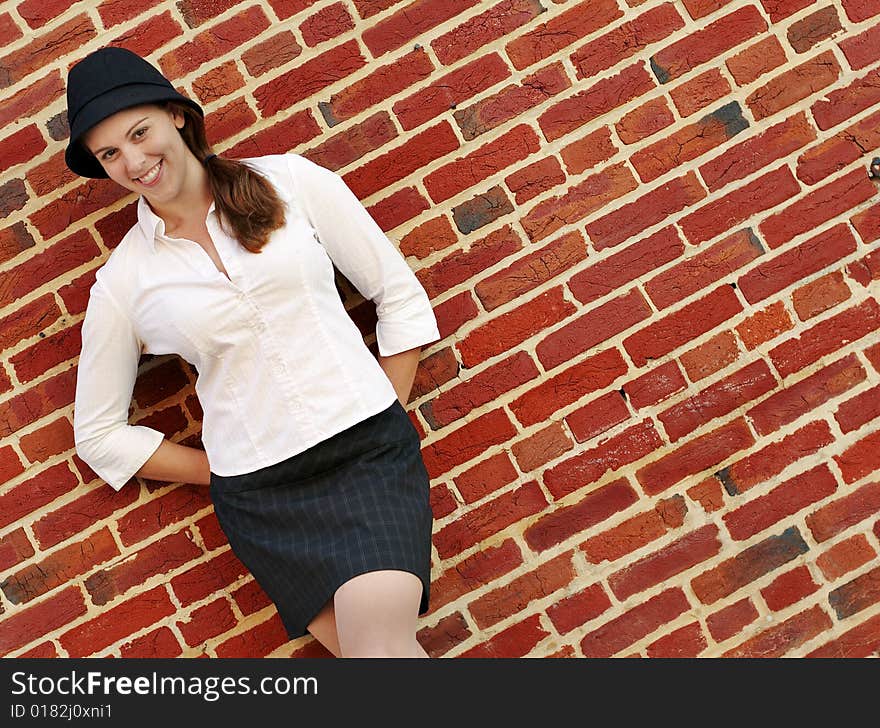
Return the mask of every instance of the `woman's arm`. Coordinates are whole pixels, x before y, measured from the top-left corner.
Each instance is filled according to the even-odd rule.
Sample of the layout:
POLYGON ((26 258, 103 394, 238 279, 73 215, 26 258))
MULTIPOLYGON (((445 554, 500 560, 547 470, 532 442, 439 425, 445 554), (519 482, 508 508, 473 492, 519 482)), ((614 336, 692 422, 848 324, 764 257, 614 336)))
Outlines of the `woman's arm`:
POLYGON ((378 356, 378 361, 394 387, 400 402, 405 408, 408 401, 420 357, 421 347, 416 347, 388 356, 378 356))
POLYGON ((153 454, 135 474, 140 477, 156 480, 204 485, 210 484, 210 470, 206 452, 200 449, 184 446, 165 439, 153 454))

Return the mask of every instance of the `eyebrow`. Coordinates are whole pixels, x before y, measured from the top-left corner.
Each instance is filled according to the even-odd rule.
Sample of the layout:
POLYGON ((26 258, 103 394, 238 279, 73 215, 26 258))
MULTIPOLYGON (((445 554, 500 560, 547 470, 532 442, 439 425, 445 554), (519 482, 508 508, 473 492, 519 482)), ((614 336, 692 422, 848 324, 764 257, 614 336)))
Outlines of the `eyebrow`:
MULTIPOLYGON (((144 121, 149 119, 149 115, 148 117, 144 117, 135 123, 127 132, 126 137, 128 137, 136 127, 144 121)), ((112 147, 105 146, 98 149, 93 152, 92 151, 93 155, 97 155, 101 152, 112 147)))

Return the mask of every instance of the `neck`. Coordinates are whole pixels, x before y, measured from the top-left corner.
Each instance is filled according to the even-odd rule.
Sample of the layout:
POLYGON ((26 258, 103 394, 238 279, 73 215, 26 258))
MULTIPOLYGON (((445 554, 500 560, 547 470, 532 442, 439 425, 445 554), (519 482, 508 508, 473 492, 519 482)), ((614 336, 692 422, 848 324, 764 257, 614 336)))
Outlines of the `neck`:
POLYGON ((151 208, 165 223, 166 232, 182 229, 187 229, 204 224, 208 209, 213 201, 205 168, 193 158, 189 162, 186 170, 185 183, 179 192, 172 201, 164 203, 157 203, 147 198, 151 208))

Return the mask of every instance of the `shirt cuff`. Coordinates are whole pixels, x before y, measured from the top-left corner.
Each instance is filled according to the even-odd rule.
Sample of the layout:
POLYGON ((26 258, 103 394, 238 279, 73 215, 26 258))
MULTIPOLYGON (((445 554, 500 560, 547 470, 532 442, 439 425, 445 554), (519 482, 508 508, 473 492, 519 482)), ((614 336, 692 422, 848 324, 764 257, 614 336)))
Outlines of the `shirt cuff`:
POLYGON ((87 445, 77 444, 77 453, 95 473, 117 491, 121 489, 156 451, 165 437, 163 432, 148 427, 135 425, 126 425, 103 438, 97 448, 91 448, 87 445))

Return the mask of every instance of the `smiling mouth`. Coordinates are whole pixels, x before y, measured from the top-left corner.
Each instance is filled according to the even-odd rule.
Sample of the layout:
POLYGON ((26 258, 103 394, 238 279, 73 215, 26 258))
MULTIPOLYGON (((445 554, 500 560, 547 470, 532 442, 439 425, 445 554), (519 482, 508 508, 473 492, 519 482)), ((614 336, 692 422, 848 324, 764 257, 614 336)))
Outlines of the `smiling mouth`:
POLYGON ((149 184, 155 181, 158 177, 164 161, 160 160, 160 162, 152 168, 143 176, 135 178, 135 180, 143 184, 149 184))

